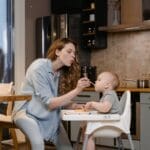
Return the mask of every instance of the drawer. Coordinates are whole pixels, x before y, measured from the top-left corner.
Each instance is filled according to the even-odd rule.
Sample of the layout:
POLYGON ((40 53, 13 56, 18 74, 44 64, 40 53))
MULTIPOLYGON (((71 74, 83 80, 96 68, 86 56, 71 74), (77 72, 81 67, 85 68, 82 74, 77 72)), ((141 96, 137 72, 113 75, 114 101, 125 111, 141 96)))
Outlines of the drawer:
POLYGON ((78 103, 85 103, 89 101, 98 101, 99 99, 99 93, 97 92, 91 92, 87 91, 89 92, 84 91, 82 92, 74 98, 74 101, 78 103))
POLYGON ((149 103, 150 105, 150 93, 141 93, 140 96, 140 103, 149 103))

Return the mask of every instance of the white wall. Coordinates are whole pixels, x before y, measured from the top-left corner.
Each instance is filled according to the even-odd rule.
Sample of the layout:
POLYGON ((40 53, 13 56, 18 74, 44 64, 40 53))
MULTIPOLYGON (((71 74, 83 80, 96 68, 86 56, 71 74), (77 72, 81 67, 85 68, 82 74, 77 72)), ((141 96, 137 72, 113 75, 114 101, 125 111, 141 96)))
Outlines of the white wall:
POLYGON ((18 92, 18 90, 19 88, 21 83, 24 78, 25 72, 25 0, 14 0, 14 17, 15 15, 14 22, 14 42, 15 64, 15 87, 18 92))

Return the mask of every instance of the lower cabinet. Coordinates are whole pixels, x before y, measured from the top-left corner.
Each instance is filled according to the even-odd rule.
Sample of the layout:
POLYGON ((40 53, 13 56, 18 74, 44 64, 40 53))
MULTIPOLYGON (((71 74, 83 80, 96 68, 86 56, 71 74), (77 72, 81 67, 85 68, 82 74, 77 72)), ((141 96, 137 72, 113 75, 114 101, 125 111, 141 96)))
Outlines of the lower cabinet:
POLYGON ((150 148, 150 93, 141 93, 141 118, 140 123, 141 129, 140 134, 141 132, 140 141, 140 150, 149 150, 150 148))

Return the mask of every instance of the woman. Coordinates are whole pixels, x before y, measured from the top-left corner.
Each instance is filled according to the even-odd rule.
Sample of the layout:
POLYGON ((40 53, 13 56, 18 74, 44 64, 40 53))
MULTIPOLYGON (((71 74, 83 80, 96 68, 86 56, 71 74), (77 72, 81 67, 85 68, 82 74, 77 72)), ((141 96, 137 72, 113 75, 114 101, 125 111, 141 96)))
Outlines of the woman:
POLYGON ((67 91, 74 86, 77 75, 75 75, 80 73, 77 68, 76 51, 77 46, 75 42, 71 40, 66 38, 62 38, 55 41, 51 46, 48 51, 47 59, 38 59, 33 62, 27 70, 25 80, 21 88, 21 93, 32 93, 32 100, 28 102, 17 102, 14 109, 14 113, 13 118, 15 123, 26 135, 29 139, 31 144, 32 150, 44 150, 44 140, 53 142, 59 150, 61 149, 65 149, 69 150, 70 148, 66 147, 61 143, 60 138, 60 127, 61 121, 60 114, 60 110, 62 106, 71 106, 75 108, 79 108, 78 105, 73 105, 73 98, 79 94, 84 88, 90 86, 90 82, 87 78, 83 78, 79 79, 75 88, 69 92, 67 91), (58 96, 58 86, 60 89, 60 93, 64 94, 58 96), (60 77, 60 82, 58 81, 60 77))

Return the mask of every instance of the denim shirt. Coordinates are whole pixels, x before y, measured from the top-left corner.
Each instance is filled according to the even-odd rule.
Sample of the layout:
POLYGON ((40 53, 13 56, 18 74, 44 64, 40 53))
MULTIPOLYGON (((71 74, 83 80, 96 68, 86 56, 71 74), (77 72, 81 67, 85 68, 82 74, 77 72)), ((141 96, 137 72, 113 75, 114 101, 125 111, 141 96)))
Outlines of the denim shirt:
POLYGON ((48 104, 49 105, 50 105, 51 99, 56 96, 57 96, 59 77, 59 73, 55 74, 53 73, 51 60, 42 58, 44 59, 38 59, 33 62, 28 69, 26 73, 26 76, 21 88, 21 93, 27 94, 28 93, 32 93, 32 97, 31 101, 16 102, 15 105, 14 110, 14 114, 18 111, 25 109, 27 114, 28 115, 34 119, 35 119, 39 126, 43 137, 46 140, 50 140, 55 143, 56 138, 58 130, 60 123, 60 108, 58 108, 54 110, 49 110, 48 104))

